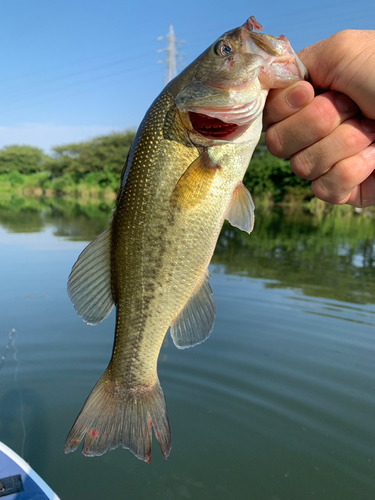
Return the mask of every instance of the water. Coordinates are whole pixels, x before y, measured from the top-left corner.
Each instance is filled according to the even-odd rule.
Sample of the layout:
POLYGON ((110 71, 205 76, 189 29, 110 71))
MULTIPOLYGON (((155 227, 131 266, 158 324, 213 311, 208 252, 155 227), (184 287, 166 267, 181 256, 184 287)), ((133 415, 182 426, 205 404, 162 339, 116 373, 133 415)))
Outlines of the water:
POLYGON ((375 223, 366 213, 358 216, 336 212, 315 218, 304 212, 286 213, 279 209, 257 212, 257 226, 250 237, 225 225, 210 269, 217 315, 213 333, 207 342, 190 350, 178 351, 171 341, 162 349, 158 372, 167 401, 173 442, 170 458, 164 462, 155 440, 150 465, 139 461, 127 450, 118 449, 98 458, 87 459, 78 453, 63 455, 64 439, 90 390, 106 366, 111 353, 114 315, 95 327, 87 326, 77 317, 66 293, 66 280, 73 262, 85 245, 106 223, 109 213, 107 206, 78 205, 57 200, 14 202, 0 208, 0 302, 1 306, 0 357, 7 343, 10 330, 15 327, 16 360, 11 346, 0 372, 0 439, 24 457, 64 500, 107 499, 215 499, 294 500, 309 499, 372 500, 375 496, 375 341, 375 223))

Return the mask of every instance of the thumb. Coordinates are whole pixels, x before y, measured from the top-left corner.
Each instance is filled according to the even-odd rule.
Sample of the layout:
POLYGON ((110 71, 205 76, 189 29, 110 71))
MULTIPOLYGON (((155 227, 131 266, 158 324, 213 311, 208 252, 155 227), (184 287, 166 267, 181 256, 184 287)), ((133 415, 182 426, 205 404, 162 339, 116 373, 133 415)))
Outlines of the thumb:
POLYGON ((268 96, 265 108, 263 114, 263 131, 267 130, 269 126, 291 116, 312 101, 314 97, 314 90, 310 83, 303 81, 299 81, 287 88, 271 90, 268 96))

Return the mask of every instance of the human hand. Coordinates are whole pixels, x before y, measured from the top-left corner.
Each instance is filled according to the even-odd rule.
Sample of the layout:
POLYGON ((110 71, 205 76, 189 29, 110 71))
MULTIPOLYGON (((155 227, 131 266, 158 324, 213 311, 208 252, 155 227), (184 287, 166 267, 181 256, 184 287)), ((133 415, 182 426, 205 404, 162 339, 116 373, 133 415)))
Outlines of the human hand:
POLYGON ((356 206, 367 206, 375 204, 375 144, 371 144, 375 139, 375 54, 373 50, 375 39, 375 31, 363 31, 345 30, 302 50, 298 55, 309 71, 312 84, 317 89, 323 89, 327 91, 314 97, 314 88, 307 82, 298 82, 290 87, 271 91, 264 111, 264 128, 266 132, 266 144, 271 153, 279 157, 290 157, 291 168, 298 176, 312 181, 312 190, 317 197, 327 202, 339 204, 347 203, 356 206))

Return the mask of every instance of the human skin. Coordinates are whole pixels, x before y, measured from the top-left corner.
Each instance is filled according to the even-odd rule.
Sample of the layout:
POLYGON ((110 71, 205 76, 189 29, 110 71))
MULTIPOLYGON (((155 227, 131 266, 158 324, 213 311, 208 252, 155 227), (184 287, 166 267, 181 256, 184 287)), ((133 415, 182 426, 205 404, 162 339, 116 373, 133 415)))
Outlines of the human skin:
POLYGON ((264 129, 266 133, 266 143, 270 152, 277 157, 290 158, 290 164, 294 173, 300 177, 312 181, 311 187, 314 194, 324 201, 335 204, 348 204, 358 207, 364 207, 375 204, 375 115, 375 31, 355 30, 344 30, 302 50, 298 55, 309 71, 311 84, 307 82, 298 82, 285 89, 274 90, 270 92, 264 112, 264 129))

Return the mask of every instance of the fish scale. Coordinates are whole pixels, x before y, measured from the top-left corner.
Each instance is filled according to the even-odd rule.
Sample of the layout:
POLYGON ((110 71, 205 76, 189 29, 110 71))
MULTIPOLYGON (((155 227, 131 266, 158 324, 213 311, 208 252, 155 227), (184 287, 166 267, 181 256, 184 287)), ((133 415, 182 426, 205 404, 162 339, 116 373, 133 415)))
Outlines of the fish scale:
POLYGON ((119 446, 129 449, 139 458, 149 463, 151 455, 152 428, 164 457, 168 457, 171 447, 171 436, 165 400, 157 375, 157 359, 168 328, 176 346, 182 349, 196 345, 207 339, 213 327, 215 312, 208 272, 208 267, 224 220, 250 233, 254 222, 254 204, 242 180, 261 132, 262 112, 268 91, 273 86, 285 86, 305 76, 304 69, 285 38, 253 33, 260 25, 251 17, 244 25, 223 35, 164 89, 151 106, 137 132, 124 167, 118 197, 110 225, 82 252, 73 268, 68 281, 68 292, 78 314, 89 324, 99 323, 116 305, 116 322, 113 352, 107 368, 87 399, 66 440, 65 452, 74 451, 83 439, 83 453, 87 456, 100 455, 119 446))

